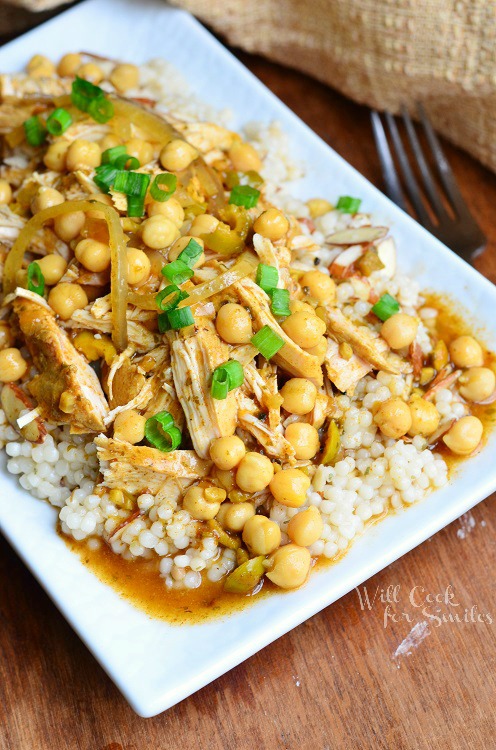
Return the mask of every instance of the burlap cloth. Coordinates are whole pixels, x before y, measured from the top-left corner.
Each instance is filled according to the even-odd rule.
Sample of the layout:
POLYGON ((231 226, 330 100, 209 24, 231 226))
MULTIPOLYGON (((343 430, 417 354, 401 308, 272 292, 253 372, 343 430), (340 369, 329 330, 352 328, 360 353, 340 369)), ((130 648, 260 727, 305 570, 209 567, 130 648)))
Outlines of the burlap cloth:
MULTIPOLYGON (((423 102, 436 128, 452 141, 464 148, 492 169, 496 169, 496 2, 492 0, 174 0, 174 4, 189 10, 217 31, 231 44, 309 73, 359 102, 381 109, 396 111, 402 102, 413 110, 416 99, 423 102)), ((15 4, 39 10, 58 5, 58 0, 10 0, 15 4)))

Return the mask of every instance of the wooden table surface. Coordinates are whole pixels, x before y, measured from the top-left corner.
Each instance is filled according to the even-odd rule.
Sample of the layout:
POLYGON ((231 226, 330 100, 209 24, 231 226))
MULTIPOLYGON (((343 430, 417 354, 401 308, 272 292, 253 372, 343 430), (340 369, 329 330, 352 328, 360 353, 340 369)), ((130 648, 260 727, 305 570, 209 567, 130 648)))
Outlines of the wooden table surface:
MULTIPOLYGON (((342 749, 401 750, 438 747, 463 750, 495 747, 496 627, 495 569, 496 565, 496 519, 491 498, 366 583, 370 609, 363 589, 354 591, 210 685, 158 717, 147 719, 138 718, 5 541, 0 541, 0 750, 154 750, 184 748, 191 750, 330 750, 342 749)), ((249 68, 339 153, 376 185, 382 184, 366 110, 304 76, 253 57, 240 55, 249 68)), ((448 147, 448 155, 468 203, 491 241, 484 255, 477 262, 478 270, 496 281, 496 177, 458 150, 448 147)))

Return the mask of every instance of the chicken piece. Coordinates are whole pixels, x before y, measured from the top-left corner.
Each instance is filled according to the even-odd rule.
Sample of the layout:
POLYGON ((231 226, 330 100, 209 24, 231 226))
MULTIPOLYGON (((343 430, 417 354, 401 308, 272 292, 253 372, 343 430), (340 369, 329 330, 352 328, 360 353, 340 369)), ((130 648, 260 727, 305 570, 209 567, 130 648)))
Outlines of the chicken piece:
POLYGON ((244 430, 251 434, 264 449, 268 455, 281 460, 291 462, 295 455, 295 449, 284 436, 282 432, 282 426, 278 429, 272 429, 263 421, 259 417, 260 412, 253 400, 244 396, 241 401, 239 409, 238 420, 239 426, 244 430))
POLYGON ((222 151, 227 151, 231 147, 233 140, 233 133, 227 129, 214 123, 206 122, 187 122, 176 120, 174 122, 175 127, 184 137, 187 141, 201 152, 206 153, 214 149, 218 149, 222 151))
POLYGON ((95 440, 101 471, 103 475, 103 485, 110 488, 125 489, 133 494, 148 492, 155 495, 160 491, 165 482, 176 481, 180 487, 207 476, 213 462, 201 460, 193 450, 177 450, 166 453, 151 447, 135 446, 123 441, 109 438, 100 434, 95 440))
POLYGON ((20 328, 39 374, 29 382, 28 389, 36 399, 42 418, 58 423, 70 424, 72 433, 99 432, 104 426, 104 420, 108 412, 108 405, 96 374, 80 353, 74 347, 65 331, 58 326, 52 313, 43 306, 25 298, 20 297, 15 299, 13 304, 20 328), (68 393, 68 399, 73 400, 72 410, 69 414, 59 408, 61 397, 63 393, 68 393))
MULTIPOLYGON (((60 254, 67 260, 69 256, 69 250, 67 245, 59 239, 49 227, 43 227, 32 239, 29 247, 29 251, 37 255, 43 256, 55 251, 60 254)), ((16 214, 7 206, 0 206, 0 241, 10 249, 26 224, 26 219, 16 214)))
POLYGON ((61 96, 70 93, 72 82, 70 79, 51 78, 34 78, 24 74, 4 74, 0 76, 0 99, 2 103, 15 104, 19 100, 33 99, 34 100, 61 96))
POLYGON ((330 415, 331 410, 331 399, 326 393, 318 392, 316 398, 314 409, 305 417, 305 421, 306 421, 318 430, 322 427, 328 415, 330 415))
POLYGON ((325 358, 325 365, 328 377, 338 390, 349 395, 352 395, 358 382, 372 370, 372 366, 367 362, 354 354, 348 359, 343 358, 339 353, 339 344, 333 339, 327 339, 327 350, 325 358))
POLYGON ((172 371, 176 392, 184 412, 192 441, 196 451, 200 457, 205 458, 209 455, 209 447, 213 439, 232 435, 235 431, 237 414, 237 397, 235 391, 229 392, 226 399, 218 400, 212 397, 210 391, 212 373, 216 367, 229 360, 229 348, 214 332, 213 325, 210 330, 206 324, 192 336, 186 339, 176 338, 172 343, 171 351, 172 359, 172 371))
POLYGON ((326 307, 325 310, 325 321, 328 327, 330 334, 336 338, 339 342, 345 342, 349 343, 360 358, 371 364, 373 368, 397 375, 401 372, 396 363, 387 358, 385 354, 389 349, 383 339, 373 338, 367 329, 358 327, 353 323, 337 308, 326 307))
POLYGON ((257 370, 254 365, 250 364, 244 367, 245 379, 245 384, 255 396, 260 406, 268 411, 269 424, 270 428, 274 430, 279 426, 281 421, 280 410, 283 400, 278 392, 277 375, 277 368, 269 362, 262 372, 257 370))
POLYGON ((253 243, 254 249, 261 263, 272 266, 277 268, 279 275, 279 280, 278 287, 289 289, 291 284, 291 277, 289 271, 289 267, 291 263, 291 251, 286 246, 274 246, 270 240, 256 233, 253 235, 253 243))
POLYGON ((272 314, 269 307, 270 301, 268 295, 250 279, 245 279, 232 286, 243 304, 249 308, 252 315, 254 326, 257 331, 266 324, 283 339, 285 344, 271 360, 285 371, 294 376, 308 378, 320 388, 323 383, 323 374, 318 359, 301 348, 285 333, 272 314))
MULTIPOLYGON (((86 309, 75 311, 70 320, 64 322, 65 327, 73 329, 87 329, 109 334, 112 332, 112 321, 109 313, 97 319, 86 309)), ((148 352, 156 347, 159 340, 159 337, 151 332, 144 326, 138 323, 128 319, 127 326, 129 343, 133 345, 138 352, 148 352)))

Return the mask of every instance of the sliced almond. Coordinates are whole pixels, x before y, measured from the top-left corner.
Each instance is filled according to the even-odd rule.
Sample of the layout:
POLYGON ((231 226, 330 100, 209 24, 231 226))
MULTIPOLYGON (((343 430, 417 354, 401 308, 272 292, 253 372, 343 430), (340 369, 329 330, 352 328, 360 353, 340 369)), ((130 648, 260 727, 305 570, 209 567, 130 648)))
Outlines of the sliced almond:
POLYGON ((389 278, 393 277, 396 271, 396 247, 393 238, 388 237, 377 244, 377 249, 378 257, 383 264, 384 268, 379 271, 380 275, 389 278))
POLYGON ((346 267, 350 265, 360 258, 363 253, 363 249, 360 244, 350 247, 339 254, 333 261, 333 265, 338 265, 344 267, 346 267))
POLYGON ((388 231, 388 227, 377 227, 365 226, 363 227, 347 229, 335 233, 326 237, 326 241, 328 244, 339 245, 349 245, 370 243, 380 239, 386 236, 388 231))
POLYGON ((10 383, 3 386, 1 397, 1 405, 10 424, 28 441, 36 443, 42 443, 47 435, 47 431, 43 421, 40 417, 35 417, 32 421, 21 428, 18 427, 17 421, 24 410, 33 410, 35 405, 23 390, 13 383, 10 383))

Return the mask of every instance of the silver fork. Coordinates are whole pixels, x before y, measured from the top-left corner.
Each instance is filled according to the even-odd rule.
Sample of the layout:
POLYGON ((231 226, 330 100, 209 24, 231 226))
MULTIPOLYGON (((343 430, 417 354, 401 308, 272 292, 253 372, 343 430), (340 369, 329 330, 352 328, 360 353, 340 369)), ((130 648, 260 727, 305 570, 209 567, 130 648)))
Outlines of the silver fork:
MULTIPOLYGON (((401 107, 401 114, 409 142, 422 180, 424 193, 423 195, 412 168, 395 120, 391 113, 385 112, 384 117, 409 200, 420 223, 458 255, 469 262, 484 250, 487 239, 470 212, 462 197, 451 169, 435 133, 421 104, 417 104, 418 115, 435 162, 440 183, 444 189, 444 196, 452 208, 453 216, 448 213, 442 199, 442 195, 434 179, 418 138, 415 127, 406 107, 401 107), (431 219, 431 214, 435 217, 435 221, 431 219)), ((371 111, 371 117, 373 132, 380 160, 387 193, 392 200, 404 210, 408 212, 400 179, 392 155, 381 116, 377 111, 371 111)))

